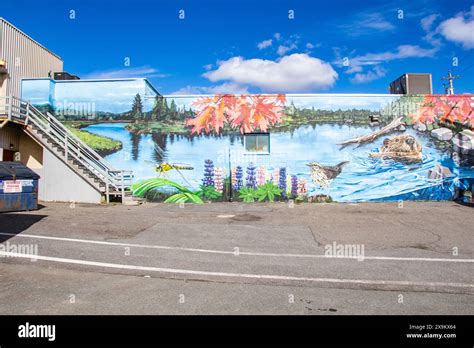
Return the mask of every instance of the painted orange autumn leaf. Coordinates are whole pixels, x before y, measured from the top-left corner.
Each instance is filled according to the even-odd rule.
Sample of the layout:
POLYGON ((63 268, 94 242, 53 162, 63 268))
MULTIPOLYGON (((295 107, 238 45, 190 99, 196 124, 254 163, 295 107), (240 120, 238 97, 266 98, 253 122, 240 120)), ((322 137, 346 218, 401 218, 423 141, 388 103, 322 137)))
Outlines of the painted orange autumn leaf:
POLYGON ((186 120, 186 124, 193 127, 191 132, 199 134, 202 132, 209 133, 212 131, 219 133, 223 129, 225 124, 229 124, 232 128, 238 128, 241 133, 248 133, 257 130, 266 131, 269 126, 280 122, 283 115, 283 108, 287 98, 282 94, 276 95, 216 95, 212 97, 202 97, 194 101, 192 105, 197 116, 186 120))
POLYGON ((438 121, 440 122, 459 123, 468 127, 474 128, 474 115, 471 103, 473 103, 473 95, 426 95, 421 105, 421 107, 414 113, 410 115, 414 123, 426 123, 430 124, 438 121))

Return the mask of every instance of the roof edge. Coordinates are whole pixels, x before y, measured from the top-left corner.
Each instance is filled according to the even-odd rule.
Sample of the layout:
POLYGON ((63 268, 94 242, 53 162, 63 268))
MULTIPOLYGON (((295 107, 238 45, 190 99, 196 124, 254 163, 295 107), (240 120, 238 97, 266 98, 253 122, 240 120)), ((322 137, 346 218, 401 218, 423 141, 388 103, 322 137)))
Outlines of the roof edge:
POLYGON ((4 18, 2 17, 0 17, 0 22, 2 21, 20 33, 27 38, 32 41, 39 46, 49 53, 54 56, 60 60, 64 63, 64 60, 57 54, 53 52, 37 41, 20 29, 4 18))

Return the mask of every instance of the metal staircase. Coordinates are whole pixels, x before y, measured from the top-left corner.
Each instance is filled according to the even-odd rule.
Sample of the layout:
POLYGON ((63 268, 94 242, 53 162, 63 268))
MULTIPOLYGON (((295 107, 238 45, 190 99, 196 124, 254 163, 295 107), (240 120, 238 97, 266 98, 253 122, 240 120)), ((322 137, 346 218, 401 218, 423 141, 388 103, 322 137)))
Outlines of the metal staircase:
POLYGON ((127 197, 131 197, 132 171, 128 170, 117 170, 101 156, 82 141, 52 115, 48 113, 44 114, 31 104, 13 96, 0 98, 0 120, 6 120, 23 125, 24 131, 57 156, 64 163, 96 189, 103 195, 108 204, 113 197, 119 199, 124 203, 127 197))

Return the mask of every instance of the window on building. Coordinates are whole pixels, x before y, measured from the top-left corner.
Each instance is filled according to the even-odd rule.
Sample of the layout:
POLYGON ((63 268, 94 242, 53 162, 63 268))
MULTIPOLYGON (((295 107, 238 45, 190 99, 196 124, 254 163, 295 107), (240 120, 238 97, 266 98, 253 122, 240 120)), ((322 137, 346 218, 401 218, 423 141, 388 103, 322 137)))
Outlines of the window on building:
POLYGON ((252 133, 250 134, 244 134, 244 145, 246 152, 254 154, 270 154, 270 133, 252 133))

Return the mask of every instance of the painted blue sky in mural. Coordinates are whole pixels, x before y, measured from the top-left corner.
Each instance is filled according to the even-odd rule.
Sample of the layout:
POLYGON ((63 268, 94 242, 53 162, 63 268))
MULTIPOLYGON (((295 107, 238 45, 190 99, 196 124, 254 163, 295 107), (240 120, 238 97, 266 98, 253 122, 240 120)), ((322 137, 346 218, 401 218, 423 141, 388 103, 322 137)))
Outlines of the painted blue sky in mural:
POLYGON ((281 92, 384 93, 390 81, 406 72, 432 72, 435 93, 444 92, 440 78, 450 69, 463 77, 455 82, 456 93, 474 92, 474 82, 470 77, 474 71, 474 7, 471 1, 358 1, 340 0, 336 2, 273 0, 230 0, 131 1, 51 0, 36 1, 17 0, 3 2, 0 15, 61 56, 65 61, 65 69, 84 78, 147 77, 162 94, 186 93, 281 92), (458 57, 459 66, 452 66, 453 57, 458 57), (130 66, 123 65, 127 56, 130 60, 130 66), (348 58, 349 66, 343 66, 344 57, 348 58), (75 10, 74 19, 70 18, 70 10, 75 10))

